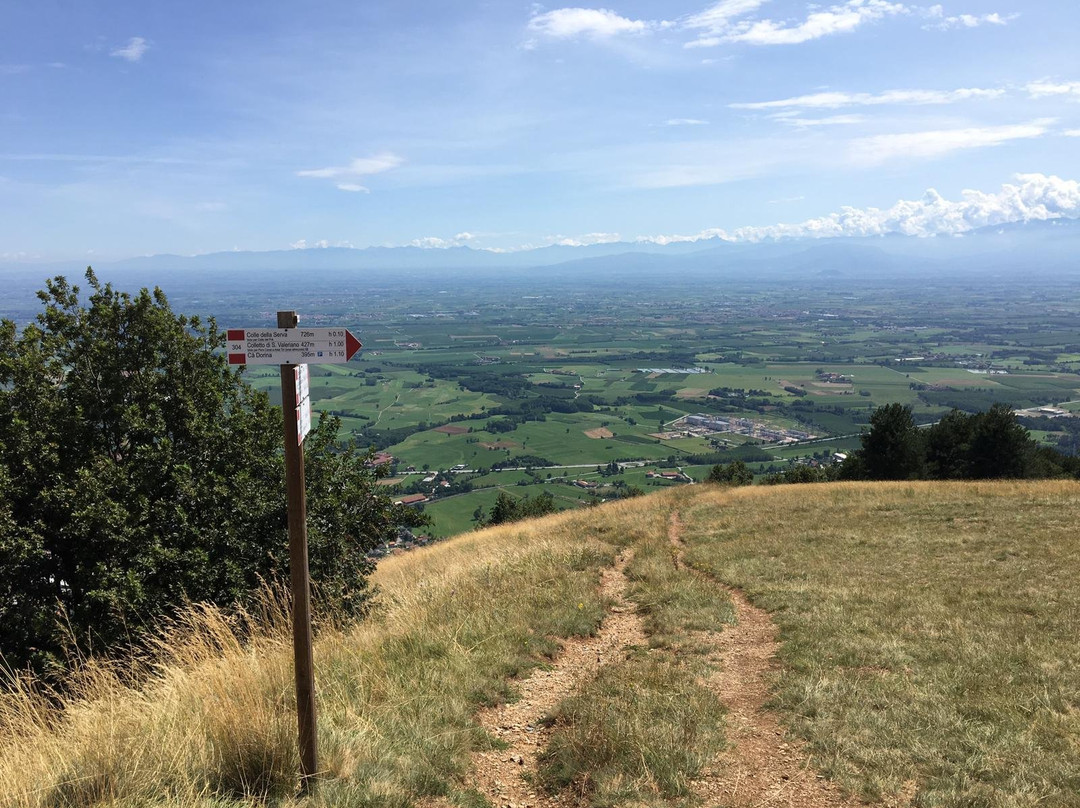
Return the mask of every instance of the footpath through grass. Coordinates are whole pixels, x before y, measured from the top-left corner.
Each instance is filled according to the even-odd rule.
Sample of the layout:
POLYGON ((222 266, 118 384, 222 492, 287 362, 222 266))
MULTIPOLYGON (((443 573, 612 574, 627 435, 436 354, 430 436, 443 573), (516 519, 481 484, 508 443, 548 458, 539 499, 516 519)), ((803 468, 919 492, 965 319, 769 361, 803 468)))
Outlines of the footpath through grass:
POLYGON ((809 740, 817 767, 866 800, 876 801, 914 785, 916 806, 1080 806, 1080 495, 1077 483, 983 483, 948 483, 823 485, 708 493, 687 509, 688 561, 745 591, 756 604, 770 611, 781 628, 782 652, 774 704, 796 733, 809 740))
MULTIPOLYGON (((701 630, 723 630, 732 606, 710 578, 740 587, 780 625, 781 652, 773 705, 792 732, 808 741, 816 768, 871 803, 911 793, 918 808, 1080 807, 1080 484, 1042 483, 840 484, 728 490, 696 486, 476 533, 382 562, 376 577, 383 594, 374 618, 345 630, 324 630, 315 648, 324 782, 308 806, 408 806, 436 795, 457 806, 485 804, 463 786, 471 753, 493 743, 472 719, 479 706, 514 696, 512 678, 547 660, 561 637, 595 632, 605 610, 595 584, 618 547, 634 547, 627 594, 641 611, 651 648, 633 649, 559 706, 540 779, 551 787, 584 787, 595 805, 657 805, 689 801, 688 782, 723 740, 722 712, 698 681, 707 664, 698 647, 701 630), (682 513, 686 568, 674 565, 666 529, 673 509, 682 513)), ((237 640, 253 628, 227 622, 216 612, 193 612, 187 627, 170 634, 149 679, 135 688, 118 672, 91 668, 60 710, 27 687, 0 696, 0 806, 16 808, 115 806, 291 806, 297 766, 290 647, 283 620, 270 610, 248 643, 237 640)))
MULTIPOLYGON (((543 661, 557 646, 554 638, 594 632, 604 611, 596 589, 599 567, 611 562, 612 548, 584 538, 580 522, 557 516, 529 526, 509 526, 385 561, 376 577, 383 594, 375 617, 346 631, 324 631, 316 645, 320 753, 325 777, 311 806, 407 806, 423 796, 442 795, 465 801, 459 786, 473 749, 491 742, 471 719, 477 708, 510 695, 510 678, 543 661)), ((104 669, 92 670, 59 712, 27 688, 0 697, 0 804, 7 808, 118 806, 226 806, 291 804, 297 768, 290 646, 284 620, 271 621, 247 646, 237 640, 238 627, 212 611, 193 616, 187 632, 171 634, 150 679, 139 687, 126 686, 121 675, 104 669)))
POLYGON ((669 806, 673 803, 694 804, 690 783, 724 745, 723 706, 701 680, 708 666, 703 657, 687 652, 688 630, 720 630, 733 614, 730 601, 691 570, 676 565, 673 548, 667 537, 672 508, 687 498, 685 489, 662 496, 620 503, 603 511, 603 531, 608 541, 633 547, 634 556, 627 571, 630 600, 642 615, 650 648, 630 648, 625 658, 605 666, 553 711, 554 732, 540 758, 540 781, 552 793, 568 788, 598 808, 621 806, 669 806))

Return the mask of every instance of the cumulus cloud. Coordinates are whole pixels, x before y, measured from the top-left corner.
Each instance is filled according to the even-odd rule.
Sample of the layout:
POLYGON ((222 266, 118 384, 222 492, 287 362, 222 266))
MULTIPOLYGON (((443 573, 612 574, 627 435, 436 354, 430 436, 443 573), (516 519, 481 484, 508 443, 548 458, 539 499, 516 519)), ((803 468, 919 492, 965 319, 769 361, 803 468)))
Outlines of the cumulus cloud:
POLYGON ((880 135, 857 139, 850 146, 849 155, 853 161, 863 165, 876 165, 899 157, 914 158, 936 157, 956 150, 996 146, 1014 140, 1040 137, 1048 133, 1050 126, 1054 123, 1054 119, 1041 119, 1024 124, 956 129, 880 135))
POLYGON ((1080 81, 1058 82, 1044 79, 1027 84, 1025 88, 1031 98, 1035 99, 1049 97, 1068 97, 1080 99, 1080 81))
POLYGON ((902 105, 942 105, 976 99, 995 99, 1004 95, 1005 91, 1001 89, 962 88, 953 90, 935 90, 901 89, 876 93, 822 92, 771 101, 737 103, 729 104, 730 108, 753 110, 788 109, 835 109, 853 106, 902 105))
POLYGON ((991 25, 1004 26, 1021 15, 1015 13, 1003 15, 997 12, 979 15, 963 14, 948 16, 941 5, 934 5, 924 11, 925 16, 933 20, 923 28, 938 30, 946 30, 962 28, 975 28, 984 25, 991 25))
POLYGON ((404 159, 390 152, 384 152, 373 156, 353 159, 347 166, 330 167, 297 171, 298 177, 338 180, 335 184, 340 191, 369 193, 369 189, 355 180, 388 171, 404 164, 404 159))
POLYGON ((110 51, 110 56, 123 59, 129 62, 139 62, 149 48, 149 44, 145 38, 141 37, 132 37, 125 46, 115 48, 110 51))
POLYGON ((963 191, 959 200, 947 200, 931 188, 920 200, 900 200, 889 209, 844 207, 839 212, 799 223, 740 228, 732 231, 714 228, 689 236, 671 235, 646 237, 638 240, 662 244, 718 238, 729 241, 760 241, 769 239, 862 237, 898 234, 921 237, 958 235, 980 228, 1021 222, 1050 220, 1059 218, 1080 219, 1080 183, 1042 174, 1017 174, 1014 183, 1006 184, 996 193, 968 190, 963 191))
POLYGON ((621 236, 617 233, 608 233, 599 232, 595 233, 590 233, 577 236, 556 236, 552 237, 553 243, 558 246, 582 247, 597 244, 615 243, 621 241, 621 236))
POLYGON ((657 23, 627 18, 607 9, 594 9, 571 7, 535 14, 529 21, 529 30, 535 34, 557 39, 570 39, 583 36, 596 39, 602 39, 629 33, 640 33, 655 27, 657 23))
POLYGON ((478 237, 474 234, 467 231, 456 234, 451 238, 446 238, 431 236, 418 238, 408 242, 408 246, 417 247, 427 249, 446 249, 454 247, 466 246, 478 237))

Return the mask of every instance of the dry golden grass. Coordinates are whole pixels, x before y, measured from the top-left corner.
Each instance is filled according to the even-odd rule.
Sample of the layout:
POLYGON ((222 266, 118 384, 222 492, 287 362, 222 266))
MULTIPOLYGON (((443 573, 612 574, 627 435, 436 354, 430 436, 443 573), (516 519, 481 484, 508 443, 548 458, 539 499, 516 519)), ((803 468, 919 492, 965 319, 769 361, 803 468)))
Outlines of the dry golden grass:
MULTIPOLYGON (((617 546, 637 546, 630 593, 641 607, 658 649, 615 666, 562 707, 565 732, 550 759, 559 771, 580 773, 585 751, 603 753, 611 797, 635 778, 623 752, 632 746, 669 780, 658 797, 681 795, 686 772, 702 761, 680 756, 679 732, 714 741, 722 730, 692 682, 698 662, 670 657, 693 651, 687 632, 724 623, 729 605, 689 571, 674 569, 664 537, 673 508, 684 515, 688 564, 740 589, 777 619, 783 643, 774 704, 793 731, 807 739, 820 769, 869 801, 883 800, 914 781, 917 806, 1079 806, 1080 787, 1080 485, 1073 483, 897 483, 724 489, 696 486, 480 532, 382 562, 375 577, 381 599, 371 620, 322 632, 315 647, 324 782, 307 806, 406 806, 440 793, 459 805, 479 803, 460 786, 471 752, 492 742, 471 719, 478 706, 513 696, 512 680, 555 651, 557 638, 594 631, 604 612, 595 581, 617 546), (635 698, 624 690, 638 685, 658 698, 635 698)), ((90 665, 59 709, 25 683, 0 696, 0 804, 3 808, 292 805, 296 765, 290 644, 279 609, 271 608, 247 626, 211 610, 195 611, 165 639, 161 656, 135 687, 128 672, 90 665)))
POLYGON ((1011 483, 923 483, 815 485, 709 493, 688 511, 689 560, 719 578, 744 589, 754 602, 772 612, 781 630, 781 671, 777 679, 775 704, 793 729, 809 741, 819 768, 870 802, 889 797, 914 782, 918 806, 1080 806, 1080 502, 1080 485, 1073 482, 1011 483))
MULTIPOLYGON (((557 515, 525 528, 510 525, 386 561, 375 577, 382 593, 375 617, 345 630, 323 632, 316 644, 319 738, 326 781, 310 805, 407 805, 421 795, 452 793, 473 748, 489 742, 470 719, 477 706, 509 695, 508 678, 539 662, 557 647, 551 638, 594 631, 603 611, 595 587, 599 566, 610 562, 611 550, 588 538, 580 517, 557 515)), ((25 683, 0 697, 0 805, 21 808, 53 806, 136 805, 215 806, 291 802, 296 781, 295 722, 292 697, 291 647, 282 619, 273 620, 246 644, 236 639, 247 631, 214 610, 193 611, 184 626, 168 635, 159 660, 137 687, 125 684, 125 675, 100 665, 87 668, 59 711, 25 683)))

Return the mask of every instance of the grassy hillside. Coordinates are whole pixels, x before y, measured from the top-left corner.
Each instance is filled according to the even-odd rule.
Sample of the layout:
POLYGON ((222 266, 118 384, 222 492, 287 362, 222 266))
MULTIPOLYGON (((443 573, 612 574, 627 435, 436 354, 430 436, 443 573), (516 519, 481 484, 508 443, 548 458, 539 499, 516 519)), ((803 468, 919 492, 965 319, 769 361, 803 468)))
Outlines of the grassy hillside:
POLYGON ((90 667, 61 708, 25 683, 0 698, 0 806, 138 806, 340 805, 487 804, 469 772, 476 752, 502 743, 475 720, 478 709, 514 697, 514 679, 551 662, 562 638, 594 634, 614 606, 597 585, 618 552, 633 551, 626 569, 628 607, 640 615, 648 646, 627 647, 552 709, 535 787, 583 793, 593 805, 658 805, 695 800, 694 782, 724 744, 723 707, 700 683, 726 662, 709 643, 735 619, 724 583, 737 587, 779 627, 779 659, 769 684, 775 709, 792 745, 804 741, 816 770, 866 802, 926 806, 1080 806, 1080 484, 1055 482, 982 484, 847 484, 727 490, 696 486, 477 533, 382 562, 376 576, 381 592, 376 613, 360 626, 324 629, 316 647, 321 751, 326 779, 314 797, 296 801, 290 650, 282 619, 270 607, 250 642, 237 641, 252 628, 201 611, 163 640, 163 654, 134 685, 128 671, 90 667))

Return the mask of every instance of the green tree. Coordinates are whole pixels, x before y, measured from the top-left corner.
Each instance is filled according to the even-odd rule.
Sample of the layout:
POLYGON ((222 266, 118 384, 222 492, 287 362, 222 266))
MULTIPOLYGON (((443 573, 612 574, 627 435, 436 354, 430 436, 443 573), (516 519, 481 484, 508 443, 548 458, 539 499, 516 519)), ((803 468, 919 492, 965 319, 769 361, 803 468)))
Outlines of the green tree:
POLYGON ((500 492, 497 497, 495 502, 487 519, 483 521, 483 525, 496 525, 514 521, 520 518, 520 511, 517 500, 504 492, 500 492))
POLYGON ((480 523, 484 526, 492 526, 548 514, 556 510, 554 496, 546 491, 534 497, 526 496, 520 499, 516 499, 504 492, 499 493, 487 519, 480 523))
POLYGON ((921 474, 923 456, 922 437, 913 421, 911 408, 898 403, 894 403, 877 408, 872 414, 870 420, 871 430, 862 436, 862 460, 866 474, 870 479, 883 480, 900 480, 917 478, 921 474))
POLYGON ((554 497, 549 491, 545 491, 533 497, 526 497, 519 503, 521 518, 533 518, 553 513, 556 509, 554 497))
POLYGON ((707 482, 711 482, 734 486, 752 485, 754 478, 753 471, 741 460, 735 460, 725 465, 719 464, 713 466, 707 478, 707 482))
POLYGON ((1015 414, 1007 404, 995 403, 987 411, 973 416, 970 441, 969 462, 971 476, 980 479, 1009 478, 1018 479, 1030 476, 1036 448, 1036 444, 1024 427, 1018 423, 1015 414))
MULTIPOLYGON (((241 371, 230 367, 220 351, 226 340, 215 324, 174 314, 161 290, 130 295, 101 284, 88 269, 89 299, 82 305, 79 289, 58 276, 39 295, 45 310, 20 333, 9 319, 0 322, 0 527, 0 651, 8 664, 42 666, 61 657, 60 617, 79 644, 101 652, 126 643, 188 599, 226 605, 253 595, 262 581, 286 578, 288 562, 280 410, 242 380, 241 371)), ((333 608, 359 609, 364 599, 368 549, 391 536, 398 524, 415 525, 420 517, 378 493, 365 451, 337 446, 338 419, 323 416, 306 441, 310 566, 324 603, 333 608)))
POLYGON ((954 408, 926 431, 925 443, 926 453, 926 475, 932 479, 963 479, 971 476, 970 453, 973 424, 973 416, 954 408))

